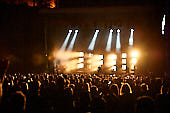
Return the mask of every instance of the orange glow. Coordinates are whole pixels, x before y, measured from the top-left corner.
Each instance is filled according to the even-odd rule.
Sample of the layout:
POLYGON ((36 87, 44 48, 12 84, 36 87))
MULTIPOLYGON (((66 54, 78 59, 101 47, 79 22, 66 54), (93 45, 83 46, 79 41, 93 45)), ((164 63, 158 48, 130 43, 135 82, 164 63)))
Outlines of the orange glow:
POLYGON ((28 6, 34 7, 32 6, 34 6, 33 2, 29 1, 27 2, 28 6))
POLYGON ((93 67, 90 65, 88 65, 88 68, 91 69, 93 67))
POLYGON ((50 4, 50 8, 55 8, 56 7, 55 0, 51 0, 50 4))
POLYGON ((132 64, 136 64, 137 63, 137 59, 136 58, 132 58, 131 62, 132 64))
POLYGON ((84 58, 79 58, 79 63, 80 63, 84 62, 84 58))
POLYGON ((53 54, 53 55, 56 60, 56 61, 60 61, 60 64, 64 67, 66 72, 76 71, 75 70, 77 69, 84 68, 84 63, 83 65, 84 60, 83 55, 84 57, 84 53, 82 52, 73 52, 69 51, 55 50, 53 54))
MULTIPOLYGON (((80 57, 82 57, 82 53, 81 55, 80 52, 76 52, 64 51, 60 50, 58 51, 56 53, 56 50, 53 54, 53 55, 56 59, 63 60, 74 59, 80 57)), ((83 52, 83 54, 84 54, 84 53, 83 52)))
POLYGON ((54 52, 54 57, 58 60, 64 61, 69 59, 70 57, 70 52, 60 51, 56 51, 58 52, 54 52))
POLYGON ((82 52, 69 52, 70 54, 70 58, 72 58, 83 57, 84 55, 84 53, 82 52))
POLYGON ((48 60, 52 60, 53 59, 51 55, 50 57, 49 55, 48 60))
POLYGON ((76 59, 74 60, 63 62, 64 67, 66 68, 66 72, 69 72, 77 69, 76 65, 77 65, 78 60, 76 59))
MULTIPOLYGON (((32 1, 27 1, 28 6, 34 7, 32 6, 34 6, 34 2, 32 1)), ((37 6, 37 2, 35 2, 35 6, 37 6)))
POLYGON ((131 66, 131 70, 134 70, 135 69, 135 65, 133 63, 131 66))
POLYGON ((113 54, 109 54, 107 57, 108 60, 116 60, 117 59, 117 55, 113 54))
POLYGON ((107 58, 105 63, 106 67, 107 67, 111 70, 114 68, 112 68, 115 64, 116 66, 116 63, 117 55, 113 54, 111 54, 107 55, 106 59, 107 58))
MULTIPOLYGON (((56 65, 63 66, 64 70, 67 72, 74 72, 79 70, 77 69, 84 69, 85 67, 85 71, 87 68, 89 72, 93 72, 98 70, 98 67, 102 66, 104 69, 111 71, 112 70, 116 71, 117 67, 116 64, 118 63, 117 60, 117 55, 112 53, 108 54, 105 56, 101 54, 96 54, 80 52, 67 51, 59 50, 55 50, 53 56, 54 54, 53 58, 52 56, 47 57, 50 58, 47 60, 53 60, 54 57, 54 62, 56 62, 56 65), (103 66, 101 65, 105 65, 103 66)), ((138 57, 137 59, 138 54, 135 53, 132 58, 131 54, 129 55, 131 56, 127 62, 127 53, 122 53, 120 57, 122 57, 122 59, 120 58, 118 59, 121 59, 120 62, 122 65, 122 69, 124 72, 127 68, 127 67, 126 63, 130 64, 130 69, 134 70, 133 69, 135 68, 137 61, 138 63, 138 57)))
MULTIPOLYGON (((35 0, 13 0, 13 3, 19 5, 19 4, 23 4, 27 3, 27 5, 31 7, 36 6, 38 6, 38 2, 35 0), (35 5, 34 3, 35 1, 35 5)), ((55 1, 57 0, 44 0, 42 3, 42 5, 48 4, 49 8, 55 8, 56 6, 55 1)), ((5 3, 10 4, 11 4, 11 0, 3 0, 5 3)))
POLYGON ((103 60, 103 55, 93 55, 91 56, 90 54, 91 58, 86 61, 91 64, 89 66, 89 67, 93 73, 93 71, 97 71, 99 66, 103 65, 103 61, 102 58, 103 60))
POLYGON ((139 55, 138 51, 133 51, 131 54, 133 58, 139 57, 137 56, 139 55))
POLYGON ((78 64, 77 67, 78 69, 83 68, 84 68, 84 64, 82 63, 78 64))
POLYGON ((89 53, 89 57, 92 57, 94 55, 91 53, 89 53))

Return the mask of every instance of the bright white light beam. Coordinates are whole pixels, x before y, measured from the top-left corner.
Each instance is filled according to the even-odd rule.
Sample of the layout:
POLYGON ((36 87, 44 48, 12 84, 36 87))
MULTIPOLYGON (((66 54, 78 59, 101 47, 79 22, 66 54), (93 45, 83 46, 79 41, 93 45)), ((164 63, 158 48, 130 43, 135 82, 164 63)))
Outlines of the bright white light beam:
POLYGON ((78 30, 75 30, 75 32, 71 41, 68 48, 68 51, 72 51, 74 45, 78 32, 78 30))
POLYGON ((88 50, 94 50, 95 43, 97 38, 97 36, 99 32, 99 30, 96 30, 92 40, 88 48, 88 50))
POLYGON ((117 29, 117 34, 116 47, 116 51, 119 51, 121 47, 120 40, 120 29, 117 29))
POLYGON ((164 33, 165 23, 165 19, 166 15, 164 15, 162 22, 162 35, 164 35, 165 31, 164 33))
POLYGON ((107 40, 106 50, 107 52, 111 51, 112 36, 113 30, 111 29, 109 33, 108 42, 107 40))
POLYGON ((130 33, 129 42, 129 46, 133 46, 133 39, 134 33, 134 29, 129 30, 132 31, 130 33))
POLYGON ((68 42, 71 34, 72 32, 72 30, 69 30, 69 31, 64 42, 61 47, 61 51, 62 49, 64 51, 66 48, 68 42))

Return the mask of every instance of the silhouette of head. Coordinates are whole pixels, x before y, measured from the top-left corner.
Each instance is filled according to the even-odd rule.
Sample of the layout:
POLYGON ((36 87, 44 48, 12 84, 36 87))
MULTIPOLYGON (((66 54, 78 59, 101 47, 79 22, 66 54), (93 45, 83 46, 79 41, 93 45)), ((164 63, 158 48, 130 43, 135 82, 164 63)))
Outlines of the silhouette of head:
POLYGON ((152 98, 148 96, 142 96, 137 98, 136 109, 136 113, 154 113, 154 103, 152 98))
POLYGON ((12 93, 7 97, 6 98, 3 103, 4 103, 4 107, 6 112, 12 113, 17 112, 15 113, 20 113, 24 112, 26 105, 26 97, 21 91, 17 91, 13 93, 12 93))

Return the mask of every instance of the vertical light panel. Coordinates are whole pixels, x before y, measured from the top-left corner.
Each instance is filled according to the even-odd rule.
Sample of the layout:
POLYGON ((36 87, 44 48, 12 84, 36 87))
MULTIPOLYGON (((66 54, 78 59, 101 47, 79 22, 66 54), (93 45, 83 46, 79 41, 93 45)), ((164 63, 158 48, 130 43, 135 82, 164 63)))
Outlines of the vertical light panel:
POLYGON ((165 14, 163 17, 162 24, 162 35, 164 35, 164 31, 165 23, 165 16, 166 18, 165 14))
POLYGON ((117 29, 117 34, 116 47, 116 51, 119 51, 121 47, 120 38, 120 29, 117 29))
POLYGON ((113 66, 115 68, 114 66, 116 66, 117 56, 116 54, 110 54, 108 55, 107 55, 106 59, 105 66, 109 68, 110 71, 110 69, 113 70, 113 66))
POLYGON ((122 71, 125 71, 126 69, 126 65, 122 65, 122 71))
POLYGON ((99 55, 99 65, 102 66, 104 62, 103 59, 104 59, 104 55, 99 55))
POLYGON ((78 30, 75 30, 75 32, 71 41, 68 48, 68 51, 72 51, 74 45, 78 32, 78 30))
POLYGON ((90 53, 88 55, 88 60, 87 61, 88 65, 88 69, 92 70, 91 69, 92 67, 91 63, 92 65, 92 60, 91 59, 93 55, 94 54, 90 53))
POLYGON ((135 65, 133 64, 131 64, 131 70, 134 70, 135 69, 135 65))
POLYGON ((84 68, 84 52, 80 52, 79 55, 78 61, 77 68, 80 69, 84 68))
POLYGON ((64 51, 66 48, 68 42, 71 34, 72 32, 72 30, 69 30, 69 31, 64 42, 61 47, 61 51, 62 49, 64 51))
POLYGON ((133 39, 134 33, 134 29, 131 29, 130 32, 129 42, 129 46, 133 46, 133 39))
POLYGON ((127 66, 126 63, 127 65, 127 53, 122 53, 122 71, 126 71, 127 67, 126 69, 127 66))
POLYGON ((92 50, 90 51, 94 50, 95 43, 97 38, 97 36, 99 32, 99 30, 96 30, 92 40, 88 48, 88 50, 92 50))
POLYGON ((108 52, 112 51, 111 50, 112 37, 113 30, 111 29, 109 33, 109 35, 106 47, 106 51, 108 52))
POLYGON ((126 53, 122 53, 122 58, 127 58, 127 54, 126 53))
POLYGON ((115 71, 117 71, 117 68, 115 64, 113 67, 112 65, 112 70, 115 71))

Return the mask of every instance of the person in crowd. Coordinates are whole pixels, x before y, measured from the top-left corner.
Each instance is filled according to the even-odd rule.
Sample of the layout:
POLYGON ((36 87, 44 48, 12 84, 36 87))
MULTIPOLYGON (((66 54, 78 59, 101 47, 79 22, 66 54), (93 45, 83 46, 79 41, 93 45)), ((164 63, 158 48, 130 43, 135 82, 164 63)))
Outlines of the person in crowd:
POLYGON ((90 107, 90 103, 91 99, 89 98, 91 98, 90 89, 89 83, 85 83, 82 87, 80 94, 80 112, 84 113, 82 112, 88 112, 90 107))
POLYGON ((23 113, 25 112, 26 104, 26 97, 21 91, 18 91, 14 92, 3 98, 2 102, 2 106, 3 106, 1 110, 2 110, 3 113, 23 113))
POLYGON ((140 96, 149 96, 150 95, 149 92, 149 87, 146 83, 142 83, 140 86, 140 96))
POLYGON ((0 106, 1 111, 7 113, 13 112, 24 113, 22 112, 31 113, 84 113, 88 112, 95 113, 147 113, 169 113, 170 100, 169 91, 169 86, 170 82, 168 80, 151 78, 143 76, 142 77, 134 76, 129 77, 118 75, 115 77, 108 75, 101 75, 99 76, 95 74, 61 74, 59 75, 47 73, 39 74, 33 74, 31 73, 27 74, 23 74, 18 73, 14 74, 6 74, 4 77, 2 86, 3 90, 3 97, 0 106))
POLYGON ((158 113, 169 113, 170 111, 169 107, 170 105, 170 100, 169 89, 167 85, 168 84, 163 84, 161 87, 160 93, 157 95, 156 99, 157 109, 158 113))
POLYGON ((152 98, 148 96, 140 96, 142 97, 138 97, 136 103, 135 113, 155 113, 155 107, 154 102, 152 98))
POLYGON ((111 95, 114 95, 119 96, 119 88, 117 84, 112 84, 110 87, 110 91, 111 95))
POLYGON ((121 112, 124 113, 134 113, 134 109, 135 97, 132 93, 132 90, 129 84, 130 83, 122 83, 120 90, 120 102, 121 112))

